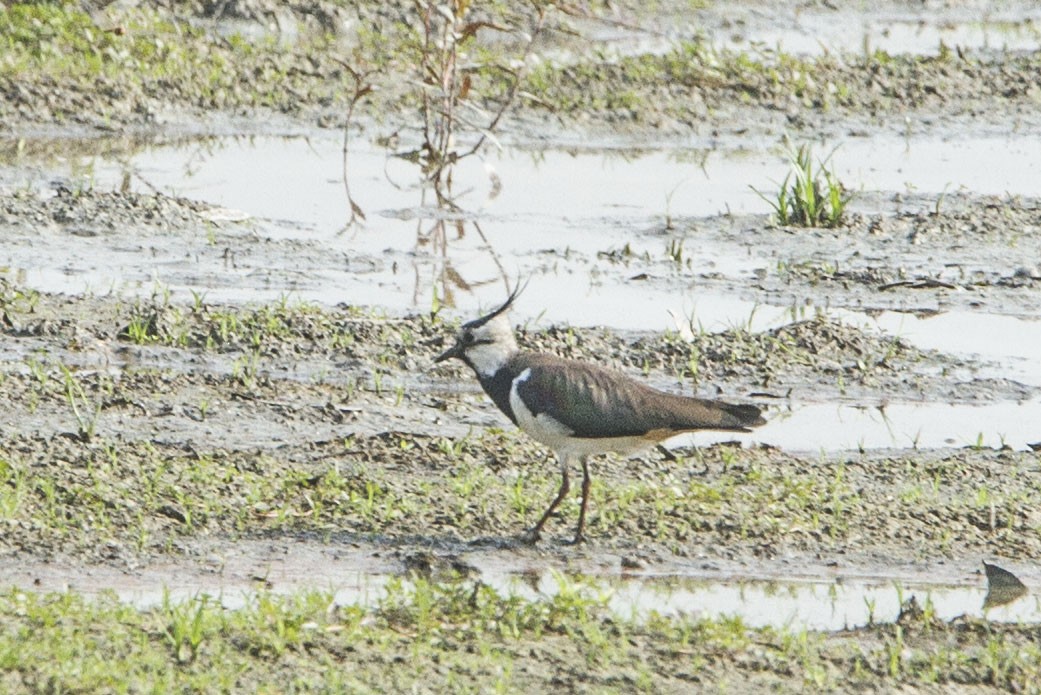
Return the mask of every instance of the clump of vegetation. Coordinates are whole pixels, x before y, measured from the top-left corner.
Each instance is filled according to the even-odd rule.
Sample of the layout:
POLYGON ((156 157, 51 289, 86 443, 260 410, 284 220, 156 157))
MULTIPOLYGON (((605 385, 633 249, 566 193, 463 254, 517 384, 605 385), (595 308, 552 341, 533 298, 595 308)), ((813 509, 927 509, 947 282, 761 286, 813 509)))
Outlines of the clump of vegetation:
POLYGON ((341 65, 327 57, 316 62, 310 58, 330 54, 331 38, 320 34, 286 50, 274 37, 250 40, 238 35, 219 37, 196 25, 150 7, 109 8, 93 17, 74 2, 37 2, 0 5, 0 85, 18 85, 18 89, 4 88, 0 113, 10 116, 15 110, 23 117, 102 124, 110 122, 150 120, 155 96, 208 110, 244 107, 264 107, 284 111, 298 111, 301 105, 340 100, 349 80, 341 65))
POLYGON ((845 188, 828 168, 827 162, 830 157, 818 161, 815 170, 811 147, 805 144, 789 152, 790 170, 773 199, 752 187, 754 191, 771 205, 778 223, 785 226, 820 227, 835 227, 841 224, 850 197, 845 188))
POLYGON ((5 278, 0 275, 0 328, 15 326, 15 316, 30 313, 34 310, 39 300, 39 293, 32 289, 15 287, 5 278))
POLYGON ((784 692, 876 688, 892 690, 971 688, 1031 692, 1040 674, 1033 626, 1004 625, 966 616, 948 624, 937 618, 930 602, 903 601, 897 623, 855 628, 831 635, 796 627, 752 627, 737 617, 624 617, 611 614, 605 593, 592 581, 558 576, 556 589, 528 600, 477 582, 433 582, 419 577, 390 581, 370 607, 338 604, 330 592, 304 591, 283 595, 262 591, 248 595, 241 607, 230 609, 206 594, 180 600, 166 592, 159 604, 142 610, 119 602, 113 593, 90 597, 75 592, 49 593, 12 589, 0 593, 0 656, 4 657, 4 692, 37 692, 42 682, 55 692, 189 691, 194 692, 406 692, 410 691, 539 692, 557 688, 573 691, 622 682, 626 692, 684 692, 694 683, 726 683, 741 691, 779 690, 784 692))

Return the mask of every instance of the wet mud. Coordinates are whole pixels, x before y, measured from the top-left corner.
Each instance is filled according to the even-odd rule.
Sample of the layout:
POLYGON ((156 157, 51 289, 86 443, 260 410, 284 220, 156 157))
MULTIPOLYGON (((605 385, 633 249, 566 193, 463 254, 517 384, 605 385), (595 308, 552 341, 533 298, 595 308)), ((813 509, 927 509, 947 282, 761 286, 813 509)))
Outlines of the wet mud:
MULTIPOLYGON (((409 16, 409 7, 313 3, 243 6, 235 17, 191 5, 196 30, 184 32, 186 71, 89 80, 46 63, 0 68, 0 526, 0 583, 29 590, 107 591, 145 610, 175 596, 237 594, 329 589, 342 604, 366 604, 399 577, 446 586, 493 586, 507 596, 561 596, 560 577, 590 577, 649 611, 695 616, 729 590, 769 604, 781 584, 794 596, 855 586, 830 616, 775 624, 735 598, 732 611, 758 627, 814 630, 815 657, 792 658, 787 636, 710 647, 690 674, 686 646, 658 650, 652 620, 634 633, 617 681, 559 632, 501 647, 526 668, 510 686, 672 691, 713 684, 782 690, 869 683, 934 689, 1036 689, 1036 614, 1025 608, 997 620, 979 605, 994 563, 1012 568, 1028 587, 1040 584, 1041 540, 1041 193, 1028 185, 1041 85, 1031 6, 977 22, 974 3, 953 3, 946 25, 904 7, 803 6, 779 25, 759 4, 697 9, 701 32, 675 34, 690 9, 669 6, 651 18, 640 7, 613 3, 598 16, 558 14, 535 46, 524 94, 497 126, 504 149, 458 164, 462 206, 436 209, 409 169, 417 105, 406 84, 372 93, 347 131, 356 148, 348 202, 340 146, 351 77, 343 58, 372 47, 363 28, 409 16), (701 434, 674 441, 671 453, 595 461, 587 544, 568 545, 579 502, 568 498, 536 547, 523 538, 557 490, 559 471, 549 452, 509 425, 463 366, 433 364, 461 323, 499 301, 516 275, 531 278, 515 316, 522 346, 602 363, 667 391, 757 403, 769 424, 745 436, 701 434), (813 142, 856 186, 841 222, 829 228, 780 226, 762 190, 786 176, 785 142, 813 142), (1006 179, 980 168, 979 183, 906 181, 907 170, 856 159, 876 145, 903 165, 965 142, 975 148, 951 165, 951 178, 972 171, 973 157, 1001 142, 1025 173, 1006 179), (939 618, 892 586, 957 594, 939 618), (186 75, 234 58, 238 67, 200 86, 186 75), (246 55, 218 34, 230 26, 257 32, 246 55), (1011 652, 999 669, 978 652, 983 635, 1011 652), (902 672, 884 659, 906 639, 917 650, 902 672), (855 51, 837 28, 861 21, 864 44, 855 51), (602 51, 575 51, 573 36, 594 36, 602 51), (634 675, 642 658, 659 670, 648 685, 634 675), (585 182, 595 194, 560 196, 560 188, 585 182), (282 45, 268 40, 289 24, 297 28, 282 45), (888 600, 885 616, 866 608, 888 600)), ((368 641, 358 661, 398 663, 409 646, 368 641)), ((84 21, 111 28, 127 18, 94 10, 84 21)), ((457 682, 488 688, 487 676, 460 669, 457 682)), ((371 58, 389 71, 403 59, 389 50, 371 58)), ((508 53, 518 40, 512 32, 490 46, 508 53)), ((529 9, 509 19, 533 22, 529 9)))

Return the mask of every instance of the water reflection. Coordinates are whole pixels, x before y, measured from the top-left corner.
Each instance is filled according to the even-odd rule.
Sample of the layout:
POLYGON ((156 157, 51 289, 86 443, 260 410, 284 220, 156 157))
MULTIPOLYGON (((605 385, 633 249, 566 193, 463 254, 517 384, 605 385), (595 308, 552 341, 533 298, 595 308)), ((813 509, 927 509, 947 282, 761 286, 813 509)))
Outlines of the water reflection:
MULTIPOLYGON (((212 231, 217 248, 228 237, 301 242, 281 249, 269 272, 244 273, 236 279, 237 294, 262 299, 270 281, 272 292, 298 291, 313 297, 319 285, 278 276, 287 259, 320 281, 329 304, 377 295, 379 304, 395 311, 416 308, 414 277, 401 274, 402 267, 413 267, 430 281, 463 278, 471 287, 502 275, 501 265, 487 251, 518 260, 511 273, 546 268, 555 296, 571 289, 559 286, 575 277, 608 290, 611 284, 596 277, 604 264, 591 262, 612 250, 627 248, 651 276, 664 271, 650 262, 665 258, 668 241, 661 233, 671 221, 723 214, 769 213, 769 206, 750 189, 769 190, 786 175, 787 164, 771 150, 771 142, 724 143, 695 140, 645 153, 619 148, 500 150, 453 164, 450 193, 438 195, 425 185, 421 167, 396 155, 399 149, 361 142, 351 143, 350 199, 345 195, 342 145, 336 133, 317 132, 293 136, 215 137, 160 141, 82 140, 0 140, 0 156, 18 169, 3 176, 31 176, 41 165, 72 181, 69 185, 181 196, 249 214, 247 226, 217 220, 212 231), (338 273, 337 256, 382 264, 372 274, 338 273), (342 234, 354 211, 351 199, 367 216, 363 233, 342 234), (448 257, 453 267, 440 278, 438 265, 448 257)), ((952 189, 1032 195, 1041 156, 1038 143, 1027 138, 976 136, 914 138, 909 152, 902 138, 882 135, 844 140, 834 159, 835 172, 850 189, 900 191, 910 180, 923 195, 952 189)), ((106 261, 102 250, 78 247, 52 257, 47 267, 68 269, 68 278, 56 287, 43 286, 48 276, 37 277, 41 290, 82 292, 85 286, 122 288, 133 282, 151 283, 156 262, 138 252, 106 261), (83 256, 98 261, 89 268, 76 259, 83 256)), ((738 239, 686 240, 680 276, 687 267, 740 282, 777 262, 757 255, 755 246, 738 239)), ((694 291, 677 292, 677 278, 657 291, 653 283, 628 282, 623 284, 626 306, 650 292, 674 297, 652 313, 613 311, 615 322, 631 317, 667 326, 667 309, 689 315, 694 291)), ((183 238, 162 264, 161 281, 175 291, 193 289, 212 280, 207 274, 187 276, 183 238)), ((754 303, 727 301, 732 295, 700 285, 699 317, 713 322, 722 301, 731 325, 747 318, 754 303)), ((256 244, 250 251, 256 263, 267 263, 256 244)), ((39 254, 34 252, 24 265, 39 269, 39 254)), ((419 306, 426 308, 430 296, 421 292, 419 306)), ((188 249, 205 259, 205 247, 188 249)))
MULTIPOLYGON (((754 439, 791 451, 810 450, 830 451, 911 448, 919 450, 952 447, 1027 450, 1038 437, 1041 418, 1041 399, 1035 397, 1021 402, 1007 401, 983 403, 889 403, 883 408, 840 403, 793 403, 774 412, 771 420, 777 422, 757 432, 754 439)), ((691 444, 702 445, 715 440, 709 432, 674 439, 674 446, 691 444)))
MULTIPOLYGON (((727 578, 697 578, 676 575, 594 576, 569 574, 556 570, 509 572, 478 568, 472 555, 446 559, 420 557, 404 570, 406 585, 420 577, 423 581, 484 583, 503 596, 538 601, 566 592, 593 599, 621 618, 642 620, 657 616, 668 618, 738 619, 750 626, 802 630, 835 631, 906 620, 910 611, 946 622, 967 616, 985 618, 991 622, 1041 624, 1041 601, 1024 599, 1027 589, 1011 574, 990 564, 987 573, 998 572, 1003 587, 984 587, 972 582, 957 584, 934 584, 919 580, 839 578, 824 580, 782 580, 727 578)), ((141 608, 157 606, 165 597, 172 601, 189 600, 203 594, 218 597, 226 608, 243 608, 259 590, 287 594, 304 589, 330 591, 338 604, 375 607, 386 593, 386 587, 401 574, 359 571, 332 560, 308 572, 284 572, 275 566, 237 583, 217 575, 151 577, 152 585, 139 576, 103 576, 106 572, 120 574, 115 570, 100 567, 68 584, 51 574, 24 587, 39 591, 74 589, 89 595, 114 588, 120 599, 141 608)))
MULTIPOLYGON (((726 581, 698 580, 682 577, 644 577, 612 580, 587 580, 589 592, 608 596, 608 607, 618 615, 640 619, 656 615, 667 617, 682 616, 712 618, 738 617, 753 628, 766 626, 833 631, 897 621, 908 602, 913 598, 916 604, 935 618, 947 621, 963 616, 985 617, 996 622, 1041 623, 1041 605, 1037 602, 1018 602, 984 607, 985 589, 976 586, 932 585, 926 583, 870 580, 798 581, 726 581)), ((492 584, 510 594, 518 594, 530 599, 554 595, 562 585, 571 590, 575 579, 548 572, 540 578, 536 592, 531 591, 530 584, 506 577, 492 584)))
POLYGON ((1012 573, 999 566, 987 563, 983 562, 987 580, 987 591, 983 604, 984 613, 994 608, 1008 605, 1027 595, 1029 591, 1025 584, 1012 573))

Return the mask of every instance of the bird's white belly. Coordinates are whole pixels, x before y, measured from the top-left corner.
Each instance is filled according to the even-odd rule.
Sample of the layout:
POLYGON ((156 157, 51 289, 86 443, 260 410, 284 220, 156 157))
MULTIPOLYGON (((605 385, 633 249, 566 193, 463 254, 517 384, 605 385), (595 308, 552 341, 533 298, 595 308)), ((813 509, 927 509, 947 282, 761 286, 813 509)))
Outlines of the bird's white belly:
POLYGON ((562 457, 585 457, 610 452, 626 455, 634 455, 654 446, 654 442, 641 437, 587 438, 577 438, 573 436, 573 431, 546 413, 534 415, 519 396, 517 386, 529 376, 530 370, 525 370, 514 380, 510 393, 510 405, 519 427, 536 440, 555 450, 562 457))

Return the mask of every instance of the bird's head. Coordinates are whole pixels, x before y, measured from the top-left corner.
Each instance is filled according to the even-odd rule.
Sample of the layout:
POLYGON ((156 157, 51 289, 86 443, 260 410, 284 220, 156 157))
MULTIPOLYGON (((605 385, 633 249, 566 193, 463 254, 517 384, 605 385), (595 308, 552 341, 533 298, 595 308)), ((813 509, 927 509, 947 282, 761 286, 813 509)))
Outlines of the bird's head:
POLYGON ((499 308, 479 318, 464 324, 457 335, 454 345, 437 357, 434 362, 440 362, 453 358, 462 360, 481 376, 493 376, 505 362, 519 351, 512 328, 507 317, 508 310, 523 288, 519 284, 499 308))

